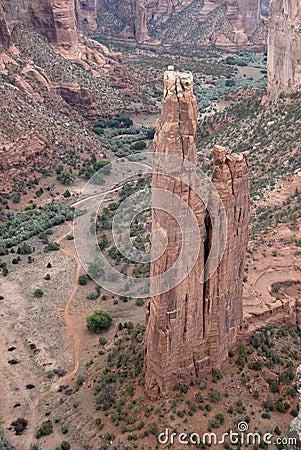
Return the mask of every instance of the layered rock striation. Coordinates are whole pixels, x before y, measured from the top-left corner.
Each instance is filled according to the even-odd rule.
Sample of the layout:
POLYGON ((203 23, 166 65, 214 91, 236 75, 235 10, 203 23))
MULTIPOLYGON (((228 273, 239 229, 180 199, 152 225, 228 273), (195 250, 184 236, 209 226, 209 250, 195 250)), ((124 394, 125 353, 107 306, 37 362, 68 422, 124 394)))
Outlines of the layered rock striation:
POLYGON ((275 98, 282 92, 289 93, 301 86, 301 5, 299 0, 272 0, 270 7, 269 32, 268 43, 268 93, 271 98, 275 98))
MULTIPOLYGON (((164 253, 151 263, 151 292, 157 292, 151 296, 147 317, 145 360, 145 390, 151 400, 167 394, 180 383, 189 384, 214 368, 220 367, 228 353, 229 349, 234 347, 242 319, 242 279, 248 234, 249 206, 249 182, 247 154, 227 156, 224 148, 215 146, 213 181, 215 189, 206 184, 209 200, 206 206, 197 192, 197 183, 193 182, 197 173, 186 168, 184 162, 196 163, 196 140, 197 106, 193 91, 193 79, 191 74, 175 72, 169 69, 164 76, 164 96, 161 117, 157 123, 154 143, 155 153, 168 155, 162 160, 168 163, 168 156, 177 157, 183 160, 182 170, 178 169, 176 178, 173 177, 173 166, 167 168, 169 176, 154 173, 152 182, 153 194, 153 210, 152 231, 160 232, 166 237, 167 243, 164 253), (199 228, 200 239, 197 259, 191 271, 174 287, 165 293, 163 284, 161 294, 157 294, 158 282, 157 276, 166 272, 175 262, 179 256, 183 242, 178 224, 169 214, 156 208, 158 201, 156 189, 161 189, 185 202, 193 212, 199 228), (211 250, 218 253, 220 249, 213 243, 227 233, 228 235, 224 255, 218 268, 212 277, 207 277, 216 261, 217 255, 209 257, 211 250), (219 197, 222 201, 228 218, 228 225, 217 219, 221 215, 219 197)), ((186 247, 187 254, 183 266, 188 265, 189 256, 192 250, 186 247)), ((155 248, 160 245, 155 235, 151 245, 155 248)), ((190 233, 190 222, 185 221, 185 233, 190 233)), ((197 246, 197 241, 192 240, 191 245, 197 246)), ((175 216, 181 217, 181 208, 175 216)))

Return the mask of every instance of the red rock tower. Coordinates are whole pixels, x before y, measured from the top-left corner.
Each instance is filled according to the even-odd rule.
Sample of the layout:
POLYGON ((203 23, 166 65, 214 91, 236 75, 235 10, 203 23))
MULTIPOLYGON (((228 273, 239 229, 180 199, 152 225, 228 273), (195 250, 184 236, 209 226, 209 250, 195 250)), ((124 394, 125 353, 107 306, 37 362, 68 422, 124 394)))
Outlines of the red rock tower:
MULTIPOLYGON (((154 154, 163 154, 162 162, 171 166, 166 168, 168 175, 163 175, 155 172, 152 179, 153 203, 152 232, 160 232, 165 236, 166 244, 165 250, 151 265, 151 295, 148 312, 145 345, 145 389, 149 399, 156 399, 169 393, 180 383, 190 384, 206 373, 221 366, 229 351, 235 344, 242 317, 242 278, 248 235, 249 189, 247 155, 232 155, 227 158, 225 149, 217 146, 214 151, 214 169, 213 178, 216 188, 211 191, 210 184, 206 185, 209 200, 207 206, 210 211, 210 217, 197 191, 195 183, 195 170, 186 171, 184 162, 196 164, 196 143, 197 105, 193 90, 193 74, 176 72, 171 65, 164 75, 164 93, 161 116, 157 123, 154 144, 154 154), (160 193, 155 192, 159 189, 181 199, 194 214, 200 237, 199 242, 195 242, 191 239, 190 247, 186 249, 183 266, 187 263, 194 246, 199 246, 197 258, 191 272, 168 291, 162 284, 162 294, 158 293, 158 282, 156 277, 167 271, 179 257, 183 240, 176 218, 183 213, 175 208, 173 217, 165 211, 156 208, 159 202, 160 193), (212 232, 216 221, 221 226, 217 233, 228 234, 224 256, 217 270, 210 279, 206 281, 206 270, 210 270, 210 264, 214 264, 214 256, 206 267, 206 262, 215 237, 212 232), (177 179, 173 178, 173 167, 167 156, 182 158, 184 167, 177 171, 177 179), (218 193, 223 202, 228 219, 228 226, 217 221, 220 211, 218 193)), ((189 235, 189 219, 183 230, 189 235)), ((152 247, 156 247, 156 236, 154 238, 152 247)))
MULTIPOLYGON (((152 297, 149 306, 149 315, 147 325, 145 366, 146 364, 146 391, 149 397, 154 399, 169 392, 180 382, 187 383, 198 377, 198 368, 195 358, 196 348, 203 339, 202 318, 202 291, 200 280, 204 264, 204 255, 202 251, 193 270, 181 283, 167 292, 152 297)), ((161 117, 157 123, 154 143, 155 152, 174 156, 195 163, 196 159, 196 141, 197 107, 196 100, 193 93, 193 78, 191 74, 175 72, 172 66, 164 75, 164 96, 161 117)), ((163 211, 153 209, 152 230, 162 230, 166 235, 168 242, 166 250, 163 255, 151 264, 151 277, 165 272, 172 264, 178 256, 182 243, 180 231, 175 220, 169 215, 163 211)), ((204 226, 204 211, 201 199, 195 195, 190 186, 167 176, 153 175, 152 189, 161 189, 180 197, 189 205, 196 216, 202 237, 204 226)), ((153 204, 157 204, 153 193, 153 204)), ((180 179, 182 174, 177 174, 180 179)))

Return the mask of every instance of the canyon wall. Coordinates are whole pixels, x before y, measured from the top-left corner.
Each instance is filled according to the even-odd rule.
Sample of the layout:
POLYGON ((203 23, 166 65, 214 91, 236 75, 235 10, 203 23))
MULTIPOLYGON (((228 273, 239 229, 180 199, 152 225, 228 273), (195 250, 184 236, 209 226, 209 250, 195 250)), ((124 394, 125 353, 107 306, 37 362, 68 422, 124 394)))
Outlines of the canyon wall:
MULTIPOLYGON (((173 166, 166 157, 162 163, 169 164, 168 171, 169 177, 154 173, 152 182, 153 194, 153 210, 152 231, 161 231, 166 236, 167 244, 164 253, 151 263, 151 296, 147 317, 145 361, 146 378, 145 389, 149 399, 155 399, 167 394, 180 383, 190 384, 215 368, 219 368, 236 342, 242 319, 242 279, 248 234, 249 206, 249 182, 247 154, 227 156, 224 148, 215 146, 213 181, 215 190, 209 184, 203 185, 203 192, 210 192, 207 208, 210 212, 210 217, 193 181, 196 172, 186 169, 184 162, 181 170, 177 172, 177 179, 173 178, 173 166), (158 281, 155 277, 167 271, 178 258, 183 242, 178 224, 170 215, 156 207, 161 199, 157 197, 156 188, 177 196, 186 203, 193 212, 199 228, 200 235, 198 256, 192 270, 178 285, 163 293, 165 285, 160 286, 162 294, 157 294, 158 281), (217 254, 213 253, 213 258, 207 258, 211 251, 219 252, 219 247, 214 247, 214 240, 219 242, 219 237, 228 235, 224 255, 218 268, 211 278, 206 276, 216 262, 217 254), (217 220, 221 215, 218 194, 223 203, 228 220, 228 225, 217 220)), ((164 95, 161 116, 157 123, 154 143, 155 155, 159 153, 178 157, 195 165, 196 157, 196 136, 197 108, 193 90, 192 74, 167 71, 164 77, 164 95)), ((186 259, 182 266, 188 266, 188 260, 192 250, 186 248, 186 259)), ((186 219, 185 232, 189 234, 191 223, 186 219)), ((155 235, 151 245, 155 248, 160 247, 155 235)), ((198 241, 193 237, 190 241, 196 246, 198 241)), ((181 207, 175 217, 182 217, 181 207)))
POLYGON ((268 43, 268 93, 271 98, 275 98, 282 92, 289 93, 301 86, 301 5, 299 0, 272 0, 270 7, 269 32, 268 43))
POLYGON ((260 21, 260 11, 261 9, 260 0, 225 0, 227 1, 219 0, 205 0, 203 6, 200 11, 201 13, 201 21, 207 20, 209 16, 218 6, 223 5, 226 7, 226 15, 230 21, 233 26, 234 30, 239 33, 242 33, 248 36, 255 32, 259 25, 260 21))
POLYGON ((240 30, 248 36, 255 32, 259 25, 260 19, 260 11, 261 9, 260 0, 227 0, 227 14, 230 20, 233 25, 235 30, 239 31, 240 30))
POLYGON ((246 46, 252 46, 250 39, 259 27, 261 23, 260 10, 260 0, 207 0, 200 2, 193 0, 143 0, 99 0, 98 6, 102 8, 99 14, 99 29, 106 29, 105 33, 110 34, 114 37, 133 39, 141 43, 146 41, 157 43, 162 41, 166 36, 166 45, 174 42, 174 37, 170 38, 175 32, 178 36, 178 40, 184 39, 180 35, 187 36, 187 28, 193 30, 203 45, 217 44, 218 46, 231 47, 235 45, 246 46), (112 22, 119 21, 119 26, 110 29, 112 22), (106 16, 106 13, 112 14, 109 22, 106 16), (184 35, 182 32, 184 27, 184 35))
POLYGON ((53 43, 66 49, 71 49, 78 45, 78 34, 80 30, 80 10, 77 0, 62 0, 58 1, 46 0, 41 1, 33 0, 24 0, 20 1, 12 0, 0 0, 0 14, 2 21, 6 23, 7 30, 11 31, 14 25, 21 22, 28 25, 32 25, 36 31, 44 35, 53 43))
POLYGON ((36 0, 0 0, 0 44, 7 48, 10 43, 10 35, 15 25, 21 24, 32 27, 38 33, 48 38, 54 48, 65 57, 81 64, 87 69, 91 69, 88 65, 84 65, 83 60, 94 63, 99 66, 104 66, 107 61, 106 57, 113 57, 108 50, 102 45, 84 36, 82 32, 82 23, 84 19, 89 21, 91 27, 96 27, 96 3, 87 1, 82 3, 78 0, 44 0, 40 1, 36 0))

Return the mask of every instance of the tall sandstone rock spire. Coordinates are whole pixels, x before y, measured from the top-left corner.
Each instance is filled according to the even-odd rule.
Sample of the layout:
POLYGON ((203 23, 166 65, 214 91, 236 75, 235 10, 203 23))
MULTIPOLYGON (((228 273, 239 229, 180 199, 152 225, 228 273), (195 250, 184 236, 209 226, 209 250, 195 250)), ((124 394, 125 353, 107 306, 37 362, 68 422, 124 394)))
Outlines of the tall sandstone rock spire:
POLYGON ((301 86, 301 5, 300 0, 272 0, 270 7, 269 32, 268 45, 268 93, 271 98, 277 97, 282 92, 292 92, 301 86))
MULTIPOLYGON (((197 348, 202 341, 203 332, 202 327, 202 294, 200 280, 204 264, 204 253, 201 248, 199 257, 193 270, 180 284, 169 291, 152 297, 149 306, 149 316, 147 321, 145 362, 146 366, 146 392, 150 398, 154 399, 169 392, 180 382, 187 383, 196 378, 198 369, 195 355, 200 350, 197 348)), ((181 158, 194 164, 196 160, 196 140, 197 106, 196 100, 193 94, 193 80, 192 75, 168 70, 164 76, 164 96, 161 117, 157 122, 156 133, 154 142, 156 154, 161 153, 181 158)), ((165 233, 168 241, 167 248, 163 255, 151 264, 151 278, 163 273, 173 264, 179 253, 181 244, 181 236, 176 222, 165 212, 153 209, 152 231, 161 230, 165 233)), ((178 180, 160 175, 153 175, 152 188, 165 190, 185 201, 196 215, 202 237, 204 226, 204 209, 201 199, 193 195, 191 187, 178 180)), ((157 199, 153 197, 153 204, 157 199)), ((181 172, 177 177, 181 178, 181 172)), ((153 246, 157 245, 153 240, 153 246)))
MULTIPOLYGON (((237 335, 240 331, 241 322, 243 314, 242 303, 244 265, 249 232, 248 233, 250 201, 249 192, 249 175, 248 164, 249 152, 227 155, 225 147, 215 146, 213 150, 213 170, 212 181, 216 189, 211 195, 209 203, 213 203, 210 209, 214 211, 211 219, 215 220, 215 214, 219 214, 214 205, 216 193, 219 195, 225 209, 227 217, 227 239, 223 256, 216 270, 204 286, 204 299, 206 315, 205 332, 210 363, 214 367, 219 367, 228 352, 236 346, 237 335)), ((207 225, 207 233, 209 237, 209 247, 213 245, 210 221, 207 225)), ((220 229, 219 234, 225 233, 225 229, 220 229)))
MULTIPOLYGON (((201 375, 221 366, 230 349, 235 346, 242 318, 242 279, 248 234, 249 206, 249 195, 248 154, 226 156, 225 148, 215 146, 214 153, 213 190, 207 183, 208 204, 204 205, 200 197, 191 186, 195 173, 191 173, 191 179, 185 179, 185 169, 183 164, 183 173, 177 173, 178 180, 172 178, 172 167, 168 168, 169 177, 158 174, 153 175, 153 213, 152 232, 160 230, 166 236, 167 244, 165 251, 158 259, 151 263, 151 277, 155 277, 167 271, 179 255, 182 242, 181 235, 176 222, 166 212, 156 209, 157 199, 156 189, 161 189, 177 196, 187 204, 194 213, 200 232, 199 252, 195 265, 188 275, 176 286, 165 292, 151 296, 147 317, 145 360, 145 368, 146 378, 145 389, 149 399, 155 399, 168 394, 180 383, 190 384, 198 379, 201 375), (217 236, 211 231, 216 230, 215 221, 221 225, 218 234, 228 234, 224 256, 212 277, 206 280, 206 271, 212 269, 209 264, 214 264, 215 258, 207 259, 217 236), (218 196, 222 200, 228 220, 227 230, 217 219, 220 214, 218 196), (206 206, 210 211, 210 217, 206 210, 206 206)), ((171 68, 164 74, 164 93, 161 117, 157 123, 154 143, 155 155, 160 153, 181 158, 186 161, 196 164, 196 140, 197 106, 193 91, 193 79, 191 74, 176 72, 171 68)), ((152 285, 155 281, 151 281, 151 293, 155 291, 152 285)), ((155 236, 153 243, 154 248, 157 242, 155 236)))

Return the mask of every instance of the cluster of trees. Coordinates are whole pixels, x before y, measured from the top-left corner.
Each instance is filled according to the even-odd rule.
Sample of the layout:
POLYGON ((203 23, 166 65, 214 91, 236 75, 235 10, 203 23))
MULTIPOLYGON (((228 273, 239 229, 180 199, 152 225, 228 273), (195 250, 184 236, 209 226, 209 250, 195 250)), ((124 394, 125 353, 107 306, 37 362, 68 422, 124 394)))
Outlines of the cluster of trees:
POLYGON ((117 114, 114 118, 110 118, 106 119, 103 118, 99 120, 94 124, 93 131, 97 134, 103 134, 103 129, 108 128, 128 128, 132 126, 133 126, 133 122, 129 115, 127 114, 117 114))
POLYGON ((68 206, 53 202, 53 203, 46 205, 42 211, 30 209, 23 212, 18 212, 10 211, 8 215, 9 220, 0 224, 0 255, 6 254, 6 249, 14 246, 54 226, 63 223, 67 220, 73 220, 74 210, 68 206))
POLYGON ((232 65, 243 66, 247 66, 248 64, 247 62, 241 59, 238 59, 232 56, 228 56, 225 61, 227 63, 225 64, 232 65))

